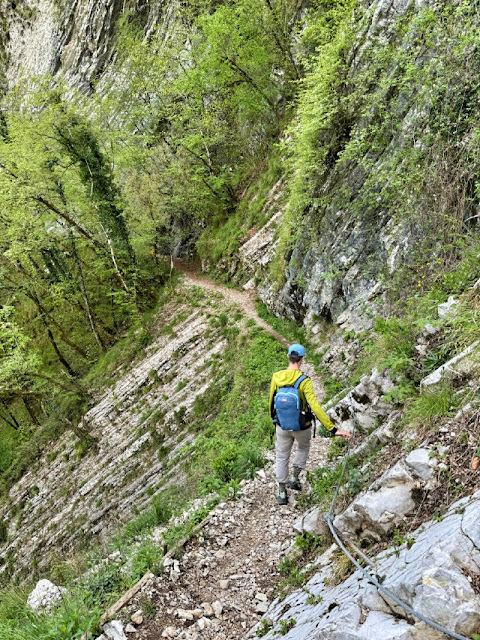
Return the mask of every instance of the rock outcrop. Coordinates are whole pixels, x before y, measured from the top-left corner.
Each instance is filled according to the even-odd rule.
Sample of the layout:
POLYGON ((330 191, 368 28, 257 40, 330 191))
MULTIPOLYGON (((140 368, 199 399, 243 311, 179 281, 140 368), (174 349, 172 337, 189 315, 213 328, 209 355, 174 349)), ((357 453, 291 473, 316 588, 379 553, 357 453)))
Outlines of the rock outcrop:
POLYGON ((368 433, 390 416, 394 408, 392 402, 386 401, 385 396, 393 389, 394 384, 387 372, 380 373, 375 368, 371 374, 362 376, 360 383, 339 400, 335 398, 326 405, 329 415, 336 423, 340 423, 349 430, 353 432, 354 422, 356 428, 363 433, 368 433), (336 404, 331 406, 336 400, 336 404))
POLYGON ((1 516, 8 525, 9 539, 0 545, 0 555, 12 558, 11 562, 3 564, 0 570, 28 570, 34 557, 40 568, 49 562, 50 554, 72 549, 92 536, 105 536, 111 526, 116 527, 152 505, 152 498, 160 489, 181 481, 184 476, 179 467, 186 454, 183 448, 194 440, 195 435, 188 431, 188 414, 196 397, 204 393, 211 383, 209 369, 225 346, 225 340, 218 329, 208 323, 210 309, 173 303, 166 307, 158 321, 168 328, 149 346, 146 357, 118 378, 116 384, 102 396, 84 418, 89 432, 97 438, 97 450, 82 455, 77 438, 70 432, 65 433, 39 461, 38 466, 25 474, 10 490, 9 499, 1 508, 1 516))
POLYGON ((480 368, 480 343, 477 341, 442 365, 423 379, 420 383, 420 388, 425 391, 431 390, 436 386, 443 383, 448 383, 456 379, 472 377, 480 368))
MULTIPOLYGON (((93 86, 107 69, 115 53, 114 42, 117 22, 126 4, 119 0, 67 0, 60 2, 53 0, 23 0, 15 3, 0 0, 0 15, 3 19, 3 30, 2 45, 7 62, 4 71, 8 85, 13 86, 20 78, 60 73, 70 83, 85 93, 92 93, 93 86)), ((175 0, 166 4, 135 0, 131 3, 131 10, 147 32, 155 21, 162 24, 167 35, 175 19, 175 0)))
MULTIPOLYGON (((480 592, 477 584, 480 571, 480 492, 476 492, 472 497, 463 499, 452 505, 442 520, 429 522, 411 534, 409 541, 396 548, 390 548, 375 557, 369 571, 394 595, 423 615, 455 632, 469 637, 480 629, 480 592)), ((375 587, 358 570, 335 587, 335 565, 330 549, 326 554, 328 561, 302 589, 296 591, 283 600, 275 601, 264 616, 274 627, 264 636, 265 640, 274 640, 280 632, 288 640, 438 640, 444 636, 418 619, 414 619, 375 587), (279 623, 283 620, 284 628, 291 629, 286 633, 282 632, 279 623)))

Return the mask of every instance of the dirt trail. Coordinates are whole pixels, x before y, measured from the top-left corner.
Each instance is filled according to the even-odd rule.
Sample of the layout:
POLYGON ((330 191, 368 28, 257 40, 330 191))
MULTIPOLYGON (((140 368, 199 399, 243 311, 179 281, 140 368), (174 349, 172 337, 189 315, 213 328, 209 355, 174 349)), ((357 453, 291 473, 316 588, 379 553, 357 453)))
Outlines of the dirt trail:
MULTIPOLYGON (((207 278, 203 277, 180 261, 176 261, 175 266, 183 272, 185 284, 203 288, 204 290, 222 294, 227 301, 240 307, 246 317, 254 320, 257 325, 261 327, 287 348, 291 343, 274 329, 264 320, 259 316, 256 310, 256 295, 255 290, 241 291, 229 288, 215 283, 207 278)), ((320 380, 316 374, 312 365, 305 361, 301 370, 311 378, 316 394, 320 400, 323 396, 323 388, 320 380)))
MULTIPOLYGON (((281 578, 278 566, 293 544, 295 535, 293 524, 302 512, 296 501, 298 494, 290 490, 288 506, 279 507, 275 501, 274 453, 267 451, 268 465, 253 480, 243 483, 240 499, 219 505, 204 528, 187 543, 180 560, 171 560, 164 574, 147 583, 121 616, 128 622, 131 614, 140 609, 151 615, 140 624, 134 637, 140 640, 157 640, 161 638, 188 640, 240 640, 261 617, 274 597, 275 590, 281 578)), ((285 345, 287 341, 257 315, 254 292, 243 292, 219 286, 182 266, 186 284, 200 286, 205 290, 222 294, 226 301, 238 305, 246 316, 250 318, 285 345)), ((313 439, 307 470, 312 471, 319 466, 325 466, 328 441, 318 437, 313 439)), ((317 393, 321 394, 321 384, 309 365, 302 368, 311 378, 317 393)))
MULTIPOLYGON (((295 534, 293 524, 303 511, 297 507, 294 491, 289 493, 290 505, 279 507, 274 499, 276 483, 274 477, 273 460, 260 472, 255 479, 244 484, 239 500, 218 505, 204 529, 188 542, 179 561, 172 561, 163 575, 151 580, 129 606, 129 615, 137 611, 155 611, 152 618, 143 622, 134 637, 140 640, 157 640, 161 638, 188 640, 241 640, 261 617, 275 596, 275 590, 282 578, 278 566, 294 544, 295 534)), ((309 461, 308 468, 312 470, 324 461, 319 448, 309 461)))

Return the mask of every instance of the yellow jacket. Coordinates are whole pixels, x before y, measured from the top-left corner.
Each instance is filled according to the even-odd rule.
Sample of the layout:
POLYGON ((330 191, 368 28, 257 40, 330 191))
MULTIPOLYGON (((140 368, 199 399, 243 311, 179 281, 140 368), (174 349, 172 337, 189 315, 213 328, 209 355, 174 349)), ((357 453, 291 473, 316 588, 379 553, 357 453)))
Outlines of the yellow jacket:
MULTIPOLYGON (((310 378, 306 378, 303 382, 301 382, 298 388, 302 405, 302 411, 305 411, 308 404, 313 412, 327 430, 335 432, 336 428, 318 402, 315 395, 312 382, 310 378)), ((274 402, 274 398, 277 391, 280 387, 287 386, 293 386, 296 380, 303 374, 300 370, 294 369, 286 369, 275 372, 272 377, 270 389, 269 406, 270 414, 273 420, 275 415, 274 402)))

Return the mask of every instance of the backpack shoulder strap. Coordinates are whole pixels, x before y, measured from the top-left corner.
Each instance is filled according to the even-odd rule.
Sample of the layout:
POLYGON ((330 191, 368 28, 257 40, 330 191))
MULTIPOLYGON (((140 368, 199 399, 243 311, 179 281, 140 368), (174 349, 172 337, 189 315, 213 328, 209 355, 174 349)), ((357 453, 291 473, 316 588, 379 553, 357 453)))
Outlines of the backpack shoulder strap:
POLYGON ((294 386, 294 388, 298 390, 298 389, 300 385, 304 380, 308 378, 308 376, 304 374, 302 374, 296 381, 293 386, 294 386))

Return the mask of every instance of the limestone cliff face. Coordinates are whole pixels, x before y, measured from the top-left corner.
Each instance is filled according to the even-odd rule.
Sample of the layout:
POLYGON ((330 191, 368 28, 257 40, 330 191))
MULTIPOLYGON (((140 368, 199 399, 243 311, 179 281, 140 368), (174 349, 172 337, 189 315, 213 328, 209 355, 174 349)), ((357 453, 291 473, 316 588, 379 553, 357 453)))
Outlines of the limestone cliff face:
MULTIPOLYGON (((276 314, 303 322, 313 329, 320 319, 336 323, 344 329, 363 329, 370 325, 377 306, 381 304, 382 280, 389 277, 402 262, 416 240, 417 230, 393 219, 391 214, 379 207, 374 216, 354 214, 344 208, 331 209, 307 232, 302 232, 287 262, 284 285, 279 292, 266 275, 269 261, 274 254, 276 245, 275 228, 281 220, 284 202, 277 209, 269 202, 271 222, 241 249, 239 257, 243 270, 257 277, 261 298, 276 314)), ((118 19, 128 9, 146 32, 156 22, 166 37, 176 24, 175 0, 162 3, 149 0, 73 0, 21 0, 17 3, 0 0, 0 17, 3 23, 2 38, 4 83, 11 87, 23 78, 48 73, 61 76, 85 93, 91 93, 96 85, 102 91, 102 82, 115 55, 115 32, 118 19)), ((360 4, 369 18, 363 31, 359 31, 351 65, 352 74, 362 67, 362 59, 379 32, 388 40, 395 24, 410 11, 418 11, 429 3, 425 0, 363 0, 360 4)), ((318 192, 346 187, 351 190, 354 200, 367 177, 360 166, 350 166, 333 170, 324 183, 318 185, 318 192)), ((401 139, 401 132, 377 158, 378 166, 387 158, 401 139)), ((407 127, 416 117, 415 111, 407 108, 399 112, 399 118, 407 127)))
POLYGON ((3 74, 8 86, 12 86, 22 78, 46 74, 63 75, 67 81, 87 94, 93 90, 93 83, 101 77, 115 53, 114 39, 117 20, 125 9, 130 9, 138 23, 147 30, 153 22, 162 18, 168 19, 174 3, 162 3, 137 0, 127 4, 124 0, 22 0, 18 3, 0 0, 0 16, 2 23, 3 74))
MULTIPOLYGON (((339 325, 342 330, 363 330, 371 327, 376 313, 383 303, 382 292, 397 268, 411 259, 412 250, 423 233, 418 222, 400 216, 376 194, 372 182, 377 171, 386 166, 397 151, 411 143, 411 130, 428 130, 428 102, 422 110, 411 96, 395 92, 388 105, 388 113, 395 113, 395 133, 385 139, 384 145, 368 151, 360 161, 347 160, 333 165, 316 183, 312 201, 325 197, 330 204, 316 212, 314 204, 305 213, 307 221, 289 253, 283 257, 287 264, 283 285, 278 289, 278 273, 273 274, 272 283, 267 264, 269 255, 262 247, 263 229, 247 243, 250 272, 253 264, 262 300, 278 315, 302 322, 316 332, 325 322, 339 325), (370 201, 363 207, 366 196, 365 184, 369 179, 370 201), (256 245, 258 250, 254 256, 249 249, 256 245)), ((417 15, 425 8, 436 10, 434 4, 424 0, 364 0, 360 4, 365 27, 358 26, 354 44, 349 54, 347 78, 354 78, 365 72, 375 51, 390 46, 409 49, 409 36, 400 34, 397 28, 400 21, 417 15)), ((369 121, 351 106, 348 127, 368 129, 369 121)), ((281 224, 281 205, 273 213, 268 232, 275 237, 271 226, 281 224)), ((424 50, 414 62, 419 68, 435 54, 424 50)), ((385 72, 386 76, 397 73, 394 65, 385 72)), ((335 128, 321 135, 336 136, 335 128)), ((396 179, 394 168, 386 181, 396 179)), ((424 200, 417 209, 429 208, 424 200)), ((383 91, 375 86, 369 91, 383 91)), ((299 229, 291 229, 294 235, 299 229)), ((412 91, 421 91, 419 86, 412 91)))

